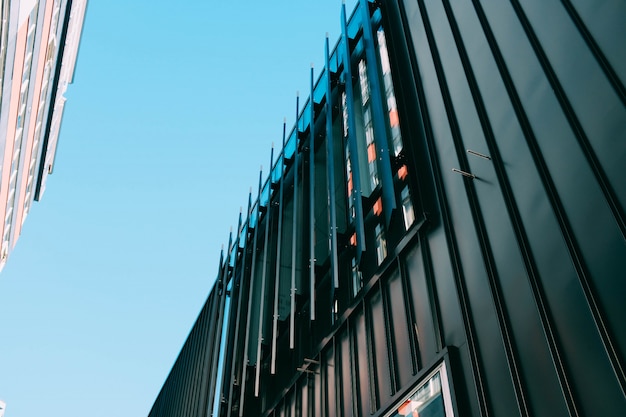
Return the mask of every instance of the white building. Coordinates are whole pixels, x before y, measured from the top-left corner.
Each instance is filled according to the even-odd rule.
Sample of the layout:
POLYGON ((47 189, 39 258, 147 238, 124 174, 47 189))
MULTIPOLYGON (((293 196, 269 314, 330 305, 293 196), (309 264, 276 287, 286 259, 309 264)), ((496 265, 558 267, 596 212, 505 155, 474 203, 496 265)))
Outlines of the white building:
POLYGON ((0 10, 0 217, 0 271, 4 265, 19 236, 32 202, 40 199, 45 188, 46 178, 52 171, 67 85, 72 79, 84 18, 87 0, 2 0, 0 10))

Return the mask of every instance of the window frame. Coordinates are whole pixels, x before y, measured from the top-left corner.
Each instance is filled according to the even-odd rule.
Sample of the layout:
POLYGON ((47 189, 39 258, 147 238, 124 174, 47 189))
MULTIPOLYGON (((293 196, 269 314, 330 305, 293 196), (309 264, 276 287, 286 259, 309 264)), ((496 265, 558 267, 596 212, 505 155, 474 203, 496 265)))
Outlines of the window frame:
POLYGON ((452 399, 454 390, 449 376, 448 369, 449 362, 445 358, 432 368, 432 370, 419 379, 419 382, 407 391, 406 394, 399 398, 399 400, 394 401, 393 405, 381 416, 386 417, 391 417, 396 416, 400 407, 431 380, 436 374, 439 374, 441 385, 441 394, 444 406, 445 417, 456 417, 454 404, 452 399))

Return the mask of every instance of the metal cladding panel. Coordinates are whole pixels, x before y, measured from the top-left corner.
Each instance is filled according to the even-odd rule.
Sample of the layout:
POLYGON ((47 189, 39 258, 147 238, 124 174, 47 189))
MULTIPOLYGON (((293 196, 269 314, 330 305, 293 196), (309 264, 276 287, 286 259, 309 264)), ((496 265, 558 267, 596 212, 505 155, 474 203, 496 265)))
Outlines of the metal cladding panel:
POLYGON ((215 320, 218 316, 218 311, 220 300, 216 284, 201 311, 186 341, 150 411, 148 417, 161 417, 178 416, 195 417, 206 416, 209 397, 209 382, 210 376, 216 369, 218 365, 212 361, 213 352, 219 345, 219 333, 220 329, 216 329, 215 320))
MULTIPOLYGON (((338 60, 333 80, 317 84, 312 95, 326 99, 326 111, 303 111, 297 126, 313 126, 322 145, 325 129, 338 128, 342 140, 332 157, 313 159, 320 176, 330 164, 344 174, 344 200, 352 188, 349 164, 360 164, 356 155, 361 108, 343 102, 352 85, 346 78, 365 55, 370 66, 380 64, 388 46, 389 69, 368 86, 382 90, 366 105, 382 107, 384 124, 401 128, 400 150, 390 156, 387 181, 374 186, 349 206, 338 201, 336 208, 347 223, 341 230, 328 230, 332 222, 319 220, 326 214, 328 199, 307 197, 305 163, 294 148, 278 185, 259 196, 269 211, 245 222, 256 229, 240 236, 239 247, 253 248, 234 262, 239 290, 226 296, 244 297, 240 326, 229 336, 224 359, 229 366, 222 376, 222 405, 217 414, 246 416, 345 415, 385 417, 401 415, 559 417, 595 415, 626 415, 626 303, 622 302, 626 289, 626 180, 621 173, 626 159, 626 55, 622 51, 626 5, 619 1, 564 0, 394 0, 382 2, 360 2, 350 19, 345 19, 343 40, 330 55, 338 60), (294 233, 305 229, 307 209, 316 215, 316 231, 326 243, 332 232, 337 232, 337 281, 333 279, 328 251, 315 260, 316 279, 307 283, 304 258, 310 233, 294 233), (282 288, 268 284, 279 295, 273 323, 258 313, 264 296, 258 277, 269 264, 270 275, 297 271, 298 283, 282 288), (280 224, 265 228, 273 203, 285 214, 271 222, 282 222, 285 252, 277 246, 280 224), (309 283, 315 293, 316 318, 312 322, 309 283), (365 37, 363 26, 379 31, 376 37, 365 37), (276 348, 272 356, 267 348, 270 337, 276 348), (284 198, 273 193, 285 185, 284 198), (393 196, 396 207, 386 205, 393 196)), ((206 411, 208 374, 216 375, 215 343, 196 344, 219 336, 214 324, 222 313, 214 289, 201 316, 157 400, 152 415, 180 415, 184 407, 206 411)), ((316 194, 328 196, 327 181, 315 182, 316 194)), ((304 129, 302 147, 311 146, 304 129)))
MULTIPOLYGON (((444 239, 435 228, 427 237, 433 264, 452 263, 455 285, 451 287, 449 272, 433 277, 440 290, 455 290, 459 300, 473 379, 466 382, 479 392, 474 415, 616 415, 624 412, 624 365, 626 333, 620 323, 626 315, 626 308, 619 294, 625 294, 626 252, 624 220, 625 179, 620 173, 626 159, 626 112, 622 71, 625 56, 613 47, 606 33, 624 32, 621 25, 588 28, 598 17, 580 2, 534 1, 418 1, 403 1, 403 11, 417 87, 432 175, 444 239)), ((459 321, 444 322, 444 344, 458 332, 459 321)), ((448 294, 439 294, 443 318, 458 308, 450 303, 448 294)), ((624 14, 623 3, 603 2, 601 9, 624 14)))

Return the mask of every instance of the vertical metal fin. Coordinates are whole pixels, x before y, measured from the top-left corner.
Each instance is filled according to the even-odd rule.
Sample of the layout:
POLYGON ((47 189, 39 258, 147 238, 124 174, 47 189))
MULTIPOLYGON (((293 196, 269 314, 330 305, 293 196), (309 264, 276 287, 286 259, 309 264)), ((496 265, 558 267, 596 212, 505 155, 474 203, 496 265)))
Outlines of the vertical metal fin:
POLYGON ((223 324, 224 308, 226 297, 225 285, 228 267, 227 266, 228 259, 224 260, 224 247, 222 246, 219 265, 219 274, 214 289, 216 292, 218 307, 217 316, 217 320, 215 326, 215 330, 209 372, 209 397, 208 401, 207 414, 212 413, 215 402, 215 397, 219 395, 215 390, 217 379, 219 355, 223 329, 223 324))
POLYGON ((311 90, 310 97, 310 109, 311 113, 310 118, 309 156, 309 233, 309 256, 310 312, 310 320, 315 320, 315 230, 315 163, 314 159, 315 153, 315 112, 314 89, 314 68, 311 64, 310 83, 311 90))
MULTIPOLYGON (((255 225, 252 240, 253 241, 252 256, 250 271, 250 294, 248 298, 248 306, 246 324, 246 333, 244 343, 244 355, 242 377, 241 384, 239 408, 239 417, 243 417, 245 393, 248 361, 249 337, 251 318, 252 302, 253 296, 252 291, 254 288, 255 278, 255 269, 257 246, 257 236, 260 211, 260 198, 257 200, 256 213, 257 224, 255 225)), ((258 196, 260 196, 262 189, 262 168, 259 173, 258 196)), ((248 227, 250 227, 251 215, 251 209, 249 210, 248 227)))
POLYGON ((335 192, 334 154, 333 127, 332 86, 331 79, 330 58, 329 39, 327 33, 325 45, 325 63, 327 79, 326 88, 326 140, 327 162, 327 182, 329 209, 329 225, 330 229, 329 234, 331 254, 330 263, 331 261, 331 271, 334 288, 339 288, 338 271, 337 223, 335 192))
POLYGON ((278 203, 278 233, 277 238, 276 261, 274 297, 273 316, 272 338, 271 359, 270 373, 275 375, 276 362, 277 336, 279 313, 279 296, 281 269, 281 257, 283 210, 284 176, 285 145, 286 139, 286 119, 283 124, 282 149, 282 153, 280 159, 280 181, 278 203))
POLYGON ((297 243, 297 224, 298 202, 298 183, 299 147, 298 143, 299 121, 299 93, 296 98, 296 132, 295 141, 296 141, 294 154, 293 171, 294 171, 293 178, 294 183, 293 190, 293 213, 292 236, 292 250, 291 259, 292 263, 291 276, 290 303, 290 349, 294 349, 295 345, 295 307, 296 285, 297 243))
MULTIPOLYGON (((263 339, 263 330, 265 303, 266 276, 267 272, 267 261, 268 255, 269 237, 271 214, 271 169, 273 162, 274 147, 272 145, 270 164, 270 174, 268 180, 268 198, 265 219, 265 228, 264 245, 262 269, 261 290, 258 329, 257 352, 257 357, 255 377, 255 397, 258 397, 259 392, 261 365, 261 347, 263 339)), ((259 207, 261 203, 261 196, 259 196, 259 207)), ((257 219, 258 225, 261 219, 257 219)))
MULTIPOLYGON (((237 360, 239 352, 239 344, 238 337, 240 333, 241 310, 243 303, 244 286, 247 236, 244 236, 241 260, 239 265, 241 269, 241 273, 238 292, 234 332, 235 336, 232 354, 232 360, 230 372, 230 383, 228 397, 228 405, 226 417, 231 417, 232 413, 234 388, 237 377, 237 360)), ((242 223, 243 216, 242 209, 240 211, 237 229, 237 234, 240 239, 243 228, 242 229, 243 221, 242 223)), ((237 260, 235 260, 235 269, 233 273, 234 280, 236 278, 238 266, 237 260)), ((251 194, 249 194, 249 199, 247 211, 249 215, 251 207, 251 194)), ((241 244, 238 238, 235 243, 237 245, 241 244)))

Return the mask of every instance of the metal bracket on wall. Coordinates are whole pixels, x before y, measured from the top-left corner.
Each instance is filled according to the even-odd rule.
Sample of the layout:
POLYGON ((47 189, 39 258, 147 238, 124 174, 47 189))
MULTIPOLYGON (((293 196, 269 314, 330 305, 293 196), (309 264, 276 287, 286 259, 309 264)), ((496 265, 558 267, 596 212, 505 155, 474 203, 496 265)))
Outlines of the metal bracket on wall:
POLYGON ((297 367, 299 368, 296 368, 297 371, 312 374, 316 374, 317 372, 301 367, 297 367))
POLYGON ((456 168, 452 168, 452 171, 460 174, 464 176, 465 177, 472 179, 476 179, 477 177, 475 175, 465 171, 460 170, 456 168))
POLYGON ((310 365, 319 366, 320 366, 321 362, 319 361, 307 358, 303 358, 304 362, 300 367, 296 368, 297 371, 302 372, 309 374, 317 374, 320 372, 312 370, 308 369, 310 365))
POLYGON ((468 149, 467 148, 467 153, 472 155, 476 156, 489 160, 491 160, 491 157, 487 155, 481 153, 468 149))

